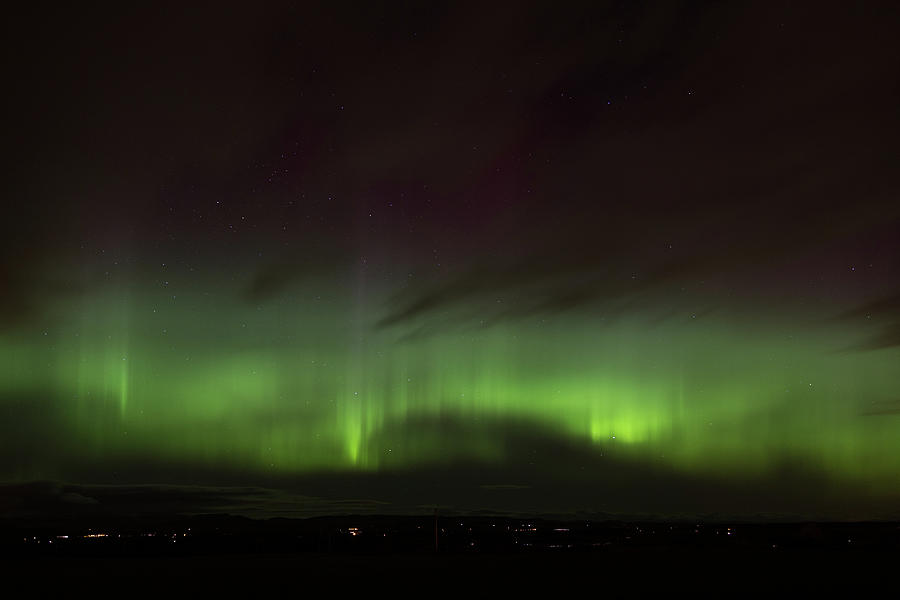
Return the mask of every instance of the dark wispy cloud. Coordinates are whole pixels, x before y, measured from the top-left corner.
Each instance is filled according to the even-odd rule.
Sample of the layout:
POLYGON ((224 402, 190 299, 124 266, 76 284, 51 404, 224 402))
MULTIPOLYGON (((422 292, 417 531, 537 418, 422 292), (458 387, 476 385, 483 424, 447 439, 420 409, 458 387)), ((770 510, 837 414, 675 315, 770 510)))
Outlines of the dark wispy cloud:
POLYGON ((900 295, 896 294, 865 303, 836 315, 835 320, 852 324, 860 329, 864 339, 847 348, 851 350, 869 351, 885 349, 900 346, 900 295))
POLYGON ((311 265, 307 264, 281 262, 268 265, 257 270, 244 290, 244 296, 247 301, 254 304, 268 300, 283 292, 292 285, 302 282, 312 271, 311 265))
POLYGON ((0 516, 11 517, 159 515, 165 516, 216 513, 225 513, 258 518, 314 516, 324 514, 356 514, 390 511, 388 504, 375 500, 346 498, 332 500, 308 496, 285 490, 250 486, 220 486, 145 484, 99 485, 52 482, 0 483, 0 516))
POLYGON ((872 402, 860 410, 859 414, 863 416, 887 416, 900 415, 900 400, 888 401, 872 402))
POLYGON ((877 350, 891 348, 900 346, 900 322, 885 327, 880 331, 872 335, 855 347, 861 350, 877 350))
POLYGON ((836 318, 841 319, 854 319, 863 318, 870 319, 874 317, 900 318, 900 294, 896 294, 873 301, 868 302, 839 314, 836 318))

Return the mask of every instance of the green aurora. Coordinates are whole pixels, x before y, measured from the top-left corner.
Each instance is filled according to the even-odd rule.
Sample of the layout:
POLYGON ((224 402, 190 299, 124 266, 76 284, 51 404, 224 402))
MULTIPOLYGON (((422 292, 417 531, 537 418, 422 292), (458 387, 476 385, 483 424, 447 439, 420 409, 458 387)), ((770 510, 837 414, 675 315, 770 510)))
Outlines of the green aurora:
POLYGON ((900 519, 900 211, 897 8, 851 3, 611 2, 519 3, 276 3, 108 7, 98 3, 16 7, 7 20, 7 166, 0 223, 0 516, 157 511, 304 514, 365 510, 553 514, 900 519))
POLYGON ((45 422, 59 421, 63 428, 28 432, 58 446, 61 454, 19 463, 4 475, 17 479, 66 479, 68 465, 116 460, 243 470, 261 475, 400 470, 446 465, 463 460, 498 466, 528 459, 510 454, 503 422, 529 424, 577 444, 588 443, 599 456, 649 462, 680 472, 738 482, 763 477, 788 462, 817 467, 838 485, 891 494, 900 492, 900 439, 895 418, 870 414, 891 403, 900 380, 896 350, 860 352, 843 350, 858 332, 843 323, 819 319, 793 325, 714 312, 701 317, 690 313, 659 320, 651 309, 611 321, 579 313, 548 318, 444 328, 431 335, 397 341, 395 331, 375 328, 377 301, 363 305, 333 283, 327 296, 320 293, 325 281, 262 307, 252 307, 227 290, 182 293, 173 297, 148 289, 106 287, 59 309, 58 328, 3 336, 0 378, 3 399, 45 396, 57 399, 45 422), (482 425, 459 437, 429 425, 444 419, 482 425))

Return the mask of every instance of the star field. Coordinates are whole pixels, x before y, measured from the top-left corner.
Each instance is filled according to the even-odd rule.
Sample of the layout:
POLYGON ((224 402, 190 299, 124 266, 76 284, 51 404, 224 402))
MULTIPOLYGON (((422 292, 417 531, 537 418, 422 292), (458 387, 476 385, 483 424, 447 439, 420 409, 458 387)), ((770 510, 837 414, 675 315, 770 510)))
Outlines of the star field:
POLYGON ((6 191, 0 229, 0 480, 111 484, 264 485, 312 497, 368 499, 410 508, 449 503, 462 510, 671 514, 798 514, 812 517, 877 518, 894 516, 900 488, 900 202, 893 142, 898 131, 894 5, 598 3, 564 9, 540 3, 509 7, 449 3, 379 6, 274 3, 259 7, 102 9, 69 6, 47 15, 22 7, 6 40, 10 90, 6 191))

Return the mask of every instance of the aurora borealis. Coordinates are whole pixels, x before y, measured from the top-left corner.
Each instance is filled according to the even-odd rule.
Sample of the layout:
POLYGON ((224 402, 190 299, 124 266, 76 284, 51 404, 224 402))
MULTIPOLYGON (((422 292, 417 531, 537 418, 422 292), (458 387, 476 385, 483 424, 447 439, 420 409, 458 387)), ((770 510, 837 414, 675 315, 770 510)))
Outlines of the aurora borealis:
POLYGON ((813 517, 876 518, 895 516, 900 487, 900 206, 893 140, 899 128, 891 20, 876 10, 746 6, 597 3, 568 15, 538 6, 486 14, 472 6, 333 8, 284 5, 165 15, 147 13, 23 15, 14 67, 17 153, 6 188, 0 273, 0 482, 111 485, 257 486, 330 501, 368 499, 395 513, 440 504, 463 510, 654 514, 795 514, 813 517), (846 38, 831 37, 839 22, 846 38))

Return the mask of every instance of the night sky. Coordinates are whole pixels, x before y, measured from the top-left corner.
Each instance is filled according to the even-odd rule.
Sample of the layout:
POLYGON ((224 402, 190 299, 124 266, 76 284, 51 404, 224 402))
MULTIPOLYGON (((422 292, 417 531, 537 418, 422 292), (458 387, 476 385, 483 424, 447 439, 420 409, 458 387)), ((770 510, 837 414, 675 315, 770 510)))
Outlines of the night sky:
POLYGON ((900 5, 894 2, 598 2, 579 4, 479 3, 207 3, 19 8, 3 20, 5 178, 0 233, 0 512, 229 512, 253 516, 432 511, 612 515, 867 519, 900 517, 900 46, 900 5))

